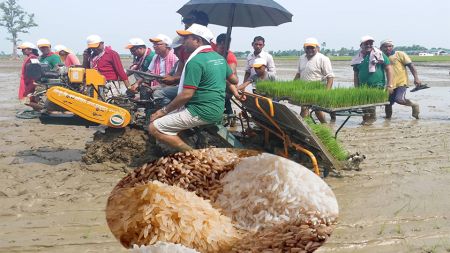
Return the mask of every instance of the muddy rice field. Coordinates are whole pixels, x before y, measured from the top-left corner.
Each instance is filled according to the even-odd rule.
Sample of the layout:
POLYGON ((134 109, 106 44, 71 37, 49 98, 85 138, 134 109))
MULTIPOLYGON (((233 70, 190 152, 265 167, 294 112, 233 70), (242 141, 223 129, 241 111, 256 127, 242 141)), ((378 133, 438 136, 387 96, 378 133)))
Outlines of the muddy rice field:
MULTIPOLYGON (((413 119, 409 108, 395 104, 393 119, 385 120, 382 108, 377 109, 378 119, 374 125, 360 126, 361 117, 353 117, 340 133, 339 138, 349 151, 363 153, 368 157, 361 165, 362 171, 342 171, 342 177, 328 177, 324 180, 331 186, 337 198, 340 209, 339 223, 327 243, 315 252, 450 252, 450 63, 417 63, 417 70, 422 80, 433 88, 413 93, 407 92, 408 97, 420 103, 421 109, 420 120, 413 119)), ((106 162, 87 165, 82 160, 86 143, 92 140, 95 132, 102 129, 97 127, 88 128, 76 126, 43 125, 36 119, 27 120, 15 118, 15 113, 26 108, 17 101, 17 94, 21 62, 2 59, 0 63, 0 140, 0 252, 127 252, 110 232, 105 219, 105 209, 107 198, 114 186, 131 169, 122 163, 106 162)), ((337 83, 344 85, 352 83, 352 71, 348 62, 333 62, 337 83)), ((276 62, 279 78, 290 79, 295 75, 296 61, 282 60, 276 62)), ((329 126, 335 129, 345 119, 338 117, 337 122, 329 126)), ((242 78, 243 69, 239 67, 239 73, 242 78)))

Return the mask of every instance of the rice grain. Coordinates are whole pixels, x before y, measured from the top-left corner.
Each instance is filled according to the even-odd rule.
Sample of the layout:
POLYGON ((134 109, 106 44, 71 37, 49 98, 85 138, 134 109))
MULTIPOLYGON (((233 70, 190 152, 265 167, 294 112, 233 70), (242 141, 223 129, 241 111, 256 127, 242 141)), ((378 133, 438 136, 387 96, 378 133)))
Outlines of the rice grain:
POLYGON ((130 188, 118 189, 111 194, 108 200, 106 211, 108 224, 112 232, 125 248, 131 248, 132 244, 143 245, 151 245, 158 241, 176 243, 195 249, 201 252, 222 252, 229 249, 235 240, 239 238, 239 233, 233 226, 230 218, 220 214, 218 210, 213 208, 209 201, 203 199, 190 192, 175 186, 170 186, 157 181, 153 181, 146 184, 130 188))
POLYGON ((314 223, 321 219, 332 221, 338 217, 338 206, 334 194, 328 185, 319 177, 303 166, 285 158, 267 153, 242 159, 235 169, 227 174, 221 181, 223 185, 223 190, 220 194, 215 204, 223 210, 224 214, 232 218, 241 228, 254 231, 271 223, 284 222, 299 219, 310 220, 314 223))

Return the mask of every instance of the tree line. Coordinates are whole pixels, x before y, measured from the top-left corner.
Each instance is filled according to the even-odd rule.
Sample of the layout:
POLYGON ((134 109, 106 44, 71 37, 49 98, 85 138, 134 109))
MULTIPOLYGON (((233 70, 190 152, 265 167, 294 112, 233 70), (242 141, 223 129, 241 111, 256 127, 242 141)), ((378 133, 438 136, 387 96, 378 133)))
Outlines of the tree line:
MULTIPOLYGON (((414 44, 411 46, 395 46, 395 50, 399 51, 403 51, 407 53, 412 55, 416 55, 422 52, 426 52, 443 50, 450 54, 450 49, 442 48, 427 48, 423 46, 414 44)), ((323 48, 319 51, 323 54, 330 56, 352 56, 356 55, 359 49, 354 47, 348 48, 343 47, 340 49, 335 49, 323 48)), ((303 48, 299 50, 293 49, 289 49, 291 50, 287 50, 269 51, 274 56, 280 57, 291 56, 301 56, 304 52, 303 48)), ((245 58, 251 51, 235 51, 234 54, 239 58, 245 58)))

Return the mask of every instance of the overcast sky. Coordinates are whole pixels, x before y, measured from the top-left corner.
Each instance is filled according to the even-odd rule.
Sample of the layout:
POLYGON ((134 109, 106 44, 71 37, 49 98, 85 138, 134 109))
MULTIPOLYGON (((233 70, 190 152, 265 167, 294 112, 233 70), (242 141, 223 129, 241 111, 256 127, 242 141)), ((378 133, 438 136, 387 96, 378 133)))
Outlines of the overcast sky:
MULTIPOLYGON (((450 0, 421 1, 401 0, 380 0, 372 1, 350 0, 328 0, 316 1, 294 0, 275 0, 293 14, 293 22, 283 24, 277 27, 233 28, 231 49, 237 51, 251 50, 251 41, 257 34, 266 38, 266 50, 300 49, 306 37, 315 37, 321 42, 326 42, 328 48, 359 48, 359 40, 361 36, 368 34, 374 37, 377 45, 381 39, 392 38, 396 45, 408 45, 418 44, 429 48, 434 47, 450 48, 450 0)), ((87 35, 98 34, 110 45, 120 53, 126 53, 124 46, 130 37, 140 37, 146 41, 151 37, 163 32, 172 38, 176 35, 175 30, 183 28, 180 15, 176 12, 188 0, 129 0, 125 1, 99 0, 18 0, 18 2, 27 12, 35 14, 35 21, 39 26, 31 29, 29 33, 19 35, 22 40, 34 43, 40 38, 48 38, 53 45, 63 44, 77 52, 81 52, 85 48, 87 35)), ((11 53, 11 43, 5 39, 7 35, 5 27, 0 27, 0 51, 11 53)), ((227 31, 225 27, 210 25, 209 27, 216 36, 227 31)))

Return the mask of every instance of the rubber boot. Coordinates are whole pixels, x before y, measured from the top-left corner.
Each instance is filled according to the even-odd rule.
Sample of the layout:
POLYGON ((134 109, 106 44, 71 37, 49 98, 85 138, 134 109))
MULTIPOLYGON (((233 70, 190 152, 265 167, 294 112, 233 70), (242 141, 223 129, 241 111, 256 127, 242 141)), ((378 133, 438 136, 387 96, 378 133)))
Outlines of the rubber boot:
POLYGON ((393 111, 392 110, 392 105, 386 105, 385 108, 385 114, 386 114, 385 118, 387 119, 391 119, 393 111))

